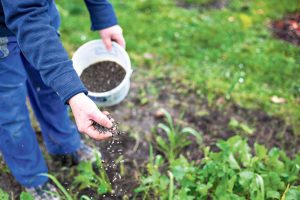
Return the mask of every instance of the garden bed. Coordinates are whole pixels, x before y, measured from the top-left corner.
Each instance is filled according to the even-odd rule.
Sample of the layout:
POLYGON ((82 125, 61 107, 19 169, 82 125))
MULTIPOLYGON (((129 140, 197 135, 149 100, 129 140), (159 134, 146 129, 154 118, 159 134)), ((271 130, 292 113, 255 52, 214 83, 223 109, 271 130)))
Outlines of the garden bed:
MULTIPOLYGON (((203 146, 210 146, 214 151, 217 140, 221 139, 225 139, 237 134, 248 139, 251 146, 256 142, 263 144, 269 148, 274 147, 278 147, 286 151, 291 157, 300 150, 300 138, 294 134, 292 127, 285 124, 283 120, 270 116, 259 110, 248 110, 226 101, 223 96, 209 103, 206 99, 199 97, 194 90, 181 83, 177 80, 171 80, 170 78, 158 79, 150 79, 133 82, 131 92, 125 101, 119 105, 109 108, 112 115, 120 123, 121 127, 126 133, 113 140, 101 142, 95 142, 87 139, 90 144, 101 150, 104 162, 107 168, 107 172, 112 182, 115 194, 99 198, 94 190, 87 190, 79 191, 79 194, 85 194, 89 196, 94 196, 94 199, 120 199, 125 196, 132 198, 134 194, 134 189, 139 185, 138 180, 145 171, 145 165, 149 158, 149 144, 155 145, 153 134, 153 129, 161 122, 165 120, 159 109, 163 108, 171 113, 175 120, 175 123, 184 127, 189 126, 203 133, 203 146), (120 164, 123 168, 123 172, 120 175, 120 164), (112 167, 120 159, 120 155, 122 161, 112 167)), ((72 188, 71 183, 72 178, 76 175, 74 169, 64 168, 54 164, 49 157, 47 157, 50 173, 54 174, 67 188, 72 188)), ((203 154, 193 136, 188 136, 192 143, 181 152, 189 160, 200 164, 203 154)), ((0 183, 0 187, 16 197, 20 194, 21 188, 13 179, 9 173, 1 173, 0 183)), ((41 137, 39 139, 41 143, 41 137)))

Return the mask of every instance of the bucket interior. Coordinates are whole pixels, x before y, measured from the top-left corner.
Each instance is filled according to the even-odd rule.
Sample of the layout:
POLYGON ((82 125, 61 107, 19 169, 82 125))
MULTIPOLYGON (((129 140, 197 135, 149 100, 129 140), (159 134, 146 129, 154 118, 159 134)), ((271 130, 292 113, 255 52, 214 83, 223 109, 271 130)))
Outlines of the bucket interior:
POLYGON ((79 76, 82 74, 83 70, 96 63, 106 61, 116 62, 119 65, 124 69, 126 73, 124 78, 120 84, 114 88, 108 91, 99 93, 95 92, 90 92, 89 90, 89 95, 97 97, 106 96, 111 94, 115 91, 123 87, 126 82, 129 82, 132 71, 129 58, 125 50, 120 47, 115 43, 113 43, 113 47, 111 51, 106 50, 104 45, 101 41, 98 40, 87 43, 81 47, 74 53, 73 60, 73 64, 76 71, 79 76))

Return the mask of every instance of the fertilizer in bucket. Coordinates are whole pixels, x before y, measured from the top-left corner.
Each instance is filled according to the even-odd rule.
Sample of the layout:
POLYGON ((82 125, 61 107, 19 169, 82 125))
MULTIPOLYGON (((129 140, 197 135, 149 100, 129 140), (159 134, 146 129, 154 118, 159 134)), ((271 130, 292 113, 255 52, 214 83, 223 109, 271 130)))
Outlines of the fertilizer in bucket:
POLYGON ((124 70, 122 66, 121 66, 115 62, 108 61, 104 61, 102 62, 98 62, 89 66, 88 68, 84 69, 80 77, 82 81, 85 86, 89 91, 98 93, 101 92, 106 92, 111 90, 118 86, 122 81, 126 75, 126 71, 124 70))

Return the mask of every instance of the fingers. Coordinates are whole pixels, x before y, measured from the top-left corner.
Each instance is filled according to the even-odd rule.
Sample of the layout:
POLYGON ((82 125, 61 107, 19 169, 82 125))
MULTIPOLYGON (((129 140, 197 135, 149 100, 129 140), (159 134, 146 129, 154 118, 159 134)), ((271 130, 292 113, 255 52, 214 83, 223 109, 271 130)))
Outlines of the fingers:
MULTIPOLYGON (((102 113, 108 116, 109 115, 111 114, 107 111, 102 111, 102 113)), ((111 122, 115 122, 114 117, 113 119, 110 115, 109 118, 111 122)))
POLYGON ((108 120, 110 119, 106 116, 108 115, 106 115, 99 111, 99 112, 96 113, 91 116, 91 119, 95 121, 97 123, 107 128, 111 128, 113 125, 111 120, 108 120))
POLYGON ((106 49, 110 51, 112 48, 112 42, 110 37, 103 37, 102 40, 103 38, 103 42, 106 48, 106 49))
POLYGON ((116 42, 125 49, 126 45, 126 43, 122 33, 123 32, 121 27, 118 25, 114 25, 116 26, 112 26, 99 31, 99 33, 107 50, 109 50, 109 52, 112 48, 112 41, 114 41, 116 42))
POLYGON ((91 126, 92 127, 90 127, 85 131, 85 135, 86 134, 92 138, 97 140, 101 140, 110 139, 108 138, 112 137, 112 133, 108 132, 104 133, 100 133, 91 126))
POLYGON ((122 46, 125 50, 126 46, 125 40, 122 34, 116 34, 118 35, 114 35, 112 39, 115 41, 121 46, 122 46))

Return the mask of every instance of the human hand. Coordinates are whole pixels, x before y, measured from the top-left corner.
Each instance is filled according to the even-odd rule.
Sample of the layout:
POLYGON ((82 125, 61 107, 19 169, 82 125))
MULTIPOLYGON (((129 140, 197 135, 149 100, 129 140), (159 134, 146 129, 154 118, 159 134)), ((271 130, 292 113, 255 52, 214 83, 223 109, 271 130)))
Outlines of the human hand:
POLYGON ((68 102, 70 106, 74 116, 78 130, 82 133, 86 134, 93 138, 97 140, 101 140, 109 138, 112 136, 112 133, 108 132, 103 133, 99 133, 93 126, 93 121, 107 128, 111 128, 113 126, 112 122, 106 115, 110 114, 107 112, 101 112, 93 101, 83 93, 79 93, 71 98, 68 102))
POLYGON ((112 46, 112 41, 114 41, 118 43, 118 44, 124 48, 125 48, 126 44, 125 45, 125 40, 123 36, 122 29, 119 25, 115 25, 110 27, 109 27, 105 29, 99 31, 99 33, 105 45, 108 50, 111 50, 112 46))

